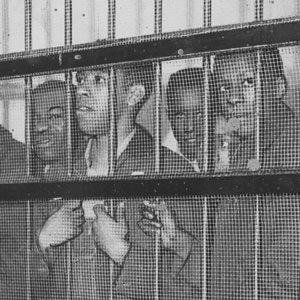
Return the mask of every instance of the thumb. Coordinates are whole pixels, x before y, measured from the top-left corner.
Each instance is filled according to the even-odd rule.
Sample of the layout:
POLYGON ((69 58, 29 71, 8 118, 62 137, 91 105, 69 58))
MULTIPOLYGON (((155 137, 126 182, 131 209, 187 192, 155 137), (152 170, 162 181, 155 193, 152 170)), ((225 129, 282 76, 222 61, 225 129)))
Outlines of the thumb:
POLYGON ((98 204, 93 207, 94 214, 95 212, 96 217, 98 217, 104 214, 106 214, 106 213, 104 205, 100 204, 98 204))
POLYGON ((125 211, 124 202, 120 202, 117 207, 117 214, 116 216, 117 222, 125 222, 125 211))

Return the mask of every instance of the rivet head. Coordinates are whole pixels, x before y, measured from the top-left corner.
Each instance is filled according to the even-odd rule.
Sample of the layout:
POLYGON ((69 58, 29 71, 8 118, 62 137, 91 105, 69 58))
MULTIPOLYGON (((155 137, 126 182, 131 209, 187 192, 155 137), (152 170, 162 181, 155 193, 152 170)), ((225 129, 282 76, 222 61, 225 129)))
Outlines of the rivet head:
POLYGON ((181 57, 184 53, 183 49, 179 49, 178 52, 178 53, 181 57))
POLYGON ((74 56, 75 60, 81 60, 82 58, 83 57, 79 54, 78 54, 74 56))

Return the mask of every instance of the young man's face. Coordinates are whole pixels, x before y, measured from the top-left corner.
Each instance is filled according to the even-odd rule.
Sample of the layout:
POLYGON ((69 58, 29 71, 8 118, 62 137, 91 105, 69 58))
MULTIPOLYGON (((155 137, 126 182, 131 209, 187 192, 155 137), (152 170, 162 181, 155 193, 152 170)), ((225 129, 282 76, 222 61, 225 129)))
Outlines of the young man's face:
POLYGON ((107 135, 109 131, 109 74, 108 70, 90 70, 77 73, 78 88, 77 92, 78 94, 76 108, 77 119, 81 131, 89 135, 107 135))
POLYGON ((256 121, 255 115, 256 109, 256 92, 255 94, 256 89, 255 85, 256 81, 256 64, 255 53, 247 53, 243 54, 239 53, 240 54, 230 54, 216 59, 214 68, 215 80, 214 82, 216 94, 214 96, 218 98, 218 102, 221 107, 221 111, 223 115, 229 122, 229 124, 234 124, 235 131, 241 136, 247 136, 254 133, 256 121))
POLYGON ((43 161, 48 164, 61 161, 64 161, 67 154, 67 121, 66 106, 65 108, 67 97, 66 90, 59 89, 55 90, 45 90, 36 93, 33 98, 33 118, 34 122, 33 131, 33 148, 37 156, 43 161))
MULTIPOLYGON (((109 120, 109 90, 110 78, 108 70, 89 70, 77 73, 78 90, 77 91, 78 95, 77 100, 76 111, 78 123, 81 131, 88 135, 97 135, 104 136, 109 134, 110 123, 109 120)), ((122 110, 122 105, 124 105, 124 98, 126 95, 124 84, 124 75, 121 69, 116 71, 117 85, 116 94, 118 102, 117 107, 117 118, 122 110)))
POLYGON ((175 137, 179 145, 181 153, 190 160, 193 161, 201 156, 202 151, 203 137, 204 103, 204 89, 200 87, 198 88, 194 88, 177 91, 176 95, 176 99, 173 99, 172 107, 169 107, 168 114, 172 129, 175 137))

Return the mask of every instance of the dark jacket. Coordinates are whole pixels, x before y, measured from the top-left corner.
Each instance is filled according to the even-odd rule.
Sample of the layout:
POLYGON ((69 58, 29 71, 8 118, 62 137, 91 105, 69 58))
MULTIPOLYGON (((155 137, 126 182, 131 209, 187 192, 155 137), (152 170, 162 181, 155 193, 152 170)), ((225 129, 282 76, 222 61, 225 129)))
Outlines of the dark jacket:
MULTIPOLYGON (((201 211, 200 205, 195 199, 188 201, 166 200, 169 209, 176 211, 179 226, 190 233, 194 238, 193 248, 188 262, 184 261, 175 254, 160 247, 159 252, 159 290, 161 299, 168 299, 172 294, 174 299, 198 299, 201 292, 201 260, 201 235, 197 220, 201 211)), ((126 257, 122 268, 114 264, 114 271, 112 291, 116 299, 153 299, 155 290, 155 240, 151 237, 146 236, 139 228, 137 224, 141 217, 139 213, 139 206, 144 199, 131 198, 133 199, 115 199, 116 204, 121 200, 125 200, 125 213, 129 228, 129 233, 128 237, 131 244, 130 250, 126 257)), ((83 234, 73 242, 72 284, 73 296, 77 300, 83 297, 87 299, 108 299, 110 292, 110 283, 109 260, 107 256, 101 252, 93 253, 93 238, 86 229, 83 234)), ((119 178, 128 178, 133 174, 155 175, 155 147, 151 137, 142 127, 137 127, 136 133, 125 150, 118 159, 115 176, 119 178)), ((173 176, 184 176, 195 173, 190 165, 178 155, 167 149, 162 147, 161 152, 162 161, 161 166, 161 174, 173 176)), ((86 163, 83 158, 75 167, 75 172, 81 176, 86 175, 86 163)), ((66 272, 61 270, 61 266, 58 264, 59 273, 66 276, 66 272)))
MULTIPOLYGON (((258 207, 259 223, 259 241, 257 245, 258 261, 258 287, 259 299, 299 299, 299 274, 300 212, 299 196, 293 195, 283 195, 279 196, 271 195, 238 196, 220 198, 216 218, 215 235, 213 252, 212 285, 211 289, 212 299, 254 299, 255 281, 255 223, 258 207)), ((300 163, 300 137, 299 122, 294 115, 286 106, 282 105, 281 109, 273 115, 263 129, 260 146, 261 170, 265 172, 279 173, 289 170, 295 172, 299 171, 300 163)), ((237 174, 241 171, 252 172, 247 169, 249 159, 255 158, 254 139, 246 139, 242 141, 235 139, 230 147, 230 168, 228 172, 237 174)))

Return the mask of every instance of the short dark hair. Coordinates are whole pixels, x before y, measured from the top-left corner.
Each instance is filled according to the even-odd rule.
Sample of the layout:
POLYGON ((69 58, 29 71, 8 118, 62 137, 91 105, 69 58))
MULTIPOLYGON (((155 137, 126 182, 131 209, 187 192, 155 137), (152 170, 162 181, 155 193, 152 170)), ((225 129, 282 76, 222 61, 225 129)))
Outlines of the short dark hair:
POLYGON ((168 82, 167 87, 166 93, 167 103, 169 110, 171 109, 173 104, 177 97, 177 92, 180 90, 192 89, 197 88, 204 84, 204 72, 202 68, 198 68, 194 67, 196 68, 188 68, 182 69, 172 74, 171 75, 168 82))

